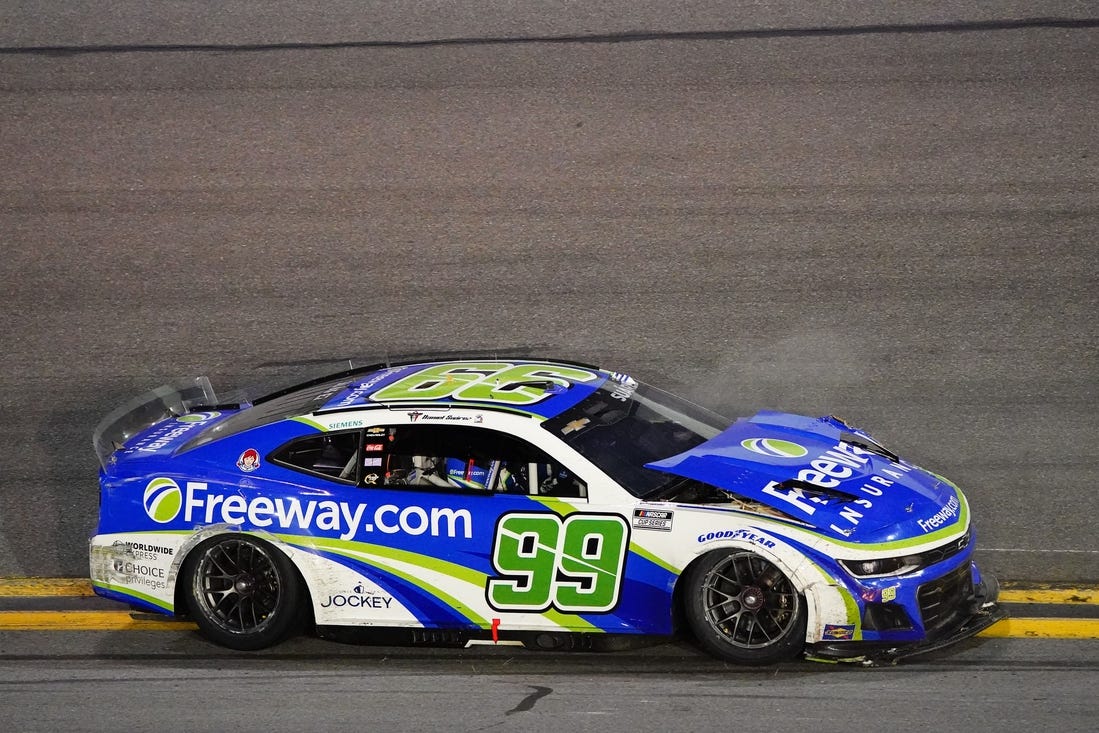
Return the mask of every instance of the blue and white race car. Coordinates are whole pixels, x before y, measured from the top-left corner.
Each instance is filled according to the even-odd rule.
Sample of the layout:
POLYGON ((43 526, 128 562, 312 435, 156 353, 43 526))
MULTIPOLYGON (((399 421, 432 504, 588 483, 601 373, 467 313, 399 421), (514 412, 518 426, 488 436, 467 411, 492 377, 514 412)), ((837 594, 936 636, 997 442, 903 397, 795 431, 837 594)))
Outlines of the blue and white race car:
POLYGON ((690 633, 712 655, 739 664, 769 664, 799 656, 869 661, 892 660, 969 637, 1000 618, 994 580, 981 575, 972 560, 974 546, 969 507, 961 491, 946 479, 912 465, 837 418, 766 412, 734 422, 619 373, 565 361, 447 359, 355 368, 248 401, 220 404, 204 377, 181 388, 160 388, 107 416, 93 438, 102 465, 99 526, 90 546, 90 575, 97 593, 148 610, 192 618, 212 641, 242 651, 267 647, 306 627, 336 639, 350 630, 386 643, 521 643, 538 649, 613 648, 608 642, 690 633))

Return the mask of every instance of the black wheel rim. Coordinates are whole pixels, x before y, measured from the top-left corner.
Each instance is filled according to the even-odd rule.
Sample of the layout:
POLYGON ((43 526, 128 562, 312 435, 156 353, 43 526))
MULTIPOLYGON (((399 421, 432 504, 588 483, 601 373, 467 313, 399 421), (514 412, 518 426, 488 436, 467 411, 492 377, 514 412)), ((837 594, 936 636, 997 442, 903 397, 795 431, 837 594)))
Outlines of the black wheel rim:
POLYGON ((278 607, 282 591, 278 570, 273 560, 265 549, 250 541, 233 539, 220 542, 207 549, 200 559, 194 577, 195 595, 207 617, 227 632, 241 634, 260 632, 270 624, 278 607))
POLYGON ((725 557, 706 575, 702 585, 703 608, 706 620, 729 644, 745 650, 766 648, 782 640, 794 626, 800 609, 800 599, 793 585, 777 567, 765 559, 750 552, 738 552, 725 557))

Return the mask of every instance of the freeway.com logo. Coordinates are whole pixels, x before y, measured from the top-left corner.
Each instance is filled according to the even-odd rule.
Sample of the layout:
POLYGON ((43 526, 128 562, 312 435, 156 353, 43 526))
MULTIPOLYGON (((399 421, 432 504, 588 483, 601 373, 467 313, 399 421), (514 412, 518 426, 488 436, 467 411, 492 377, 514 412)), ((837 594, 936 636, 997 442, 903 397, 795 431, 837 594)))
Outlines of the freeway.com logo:
POLYGON ((184 490, 172 479, 162 477, 151 480, 144 491, 144 508, 150 519, 161 524, 171 523, 180 517, 187 523, 204 524, 224 523, 238 525, 246 523, 252 527, 307 531, 337 531, 341 540, 349 540, 361 533, 373 533, 422 535, 472 538, 472 519, 468 510, 437 507, 382 505, 369 512, 367 504, 313 499, 304 502, 295 497, 245 496, 239 493, 228 494, 213 490, 204 482, 186 482, 184 490))

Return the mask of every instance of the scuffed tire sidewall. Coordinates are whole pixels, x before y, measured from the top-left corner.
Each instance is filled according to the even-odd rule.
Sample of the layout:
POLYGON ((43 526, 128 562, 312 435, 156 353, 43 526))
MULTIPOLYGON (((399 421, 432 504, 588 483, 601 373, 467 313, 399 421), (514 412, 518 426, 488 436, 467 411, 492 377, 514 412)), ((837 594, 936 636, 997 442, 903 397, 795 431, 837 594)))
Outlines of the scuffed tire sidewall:
POLYGON ((749 666, 766 666, 798 658, 804 650, 807 625, 807 606, 804 596, 799 596, 798 613, 794 622, 781 639, 762 649, 743 649, 733 645, 709 623, 704 610, 703 583, 709 572, 720 562, 735 551, 729 550, 716 550, 703 556, 689 570, 685 578, 686 585, 683 600, 684 617, 699 646, 712 655, 727 662, 749 666))
POLYGON ((184 593, 189 614, 204 635, 213 642, 228 648, 244 651, 254 651, 275 645, 301 629, 303 624, 304 584, 296 568, 285 554, 269 543, 251 536, 234 533, 219 535, 206 539, 191 551, 184 562, 181 577, 184 587, 184 593), (213 619, 208 616, 205 606, 197 597, 197 579, 195 575, 201 558, 214 546, 228 540, 250 542, 261 548, 271 559, 275 567, 280 588, 280 599, 275 611, 275 620, 261 631, 249 633, 237 633, 226 631, 213 619))

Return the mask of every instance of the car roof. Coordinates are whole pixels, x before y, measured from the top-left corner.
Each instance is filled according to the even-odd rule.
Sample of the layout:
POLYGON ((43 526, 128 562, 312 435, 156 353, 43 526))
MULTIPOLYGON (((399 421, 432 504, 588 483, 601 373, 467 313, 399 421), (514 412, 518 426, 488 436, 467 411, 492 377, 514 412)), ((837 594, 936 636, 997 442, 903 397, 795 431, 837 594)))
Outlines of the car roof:
MULTIPOLYGON (((582 401, 615 375, 591 365, 559 360, 506 359, 496 360, 449 359, 371 368, 342 380, 340 389, 324 396, 322 404, 313 407, 311 412, 318 413, 398 405, 425 404, 469 407, 517 412, 545 418, 552 418, 582 401)), ((332 385, 332 381, 325 379, 324 385, 332 385)))
POLYGON ((629 380, 625 375, 572 361, 504 358, 500 359, 446 359, 395 364, 377 364, 319 377, 232 407, 237 409, 190 439, 179 450, 183 452, 255 428, 281 421, 323 414, 400 407, 460 407, 507 412, 543 419, 555 417, 588 397, 609 380, 619 382, 629 380))

